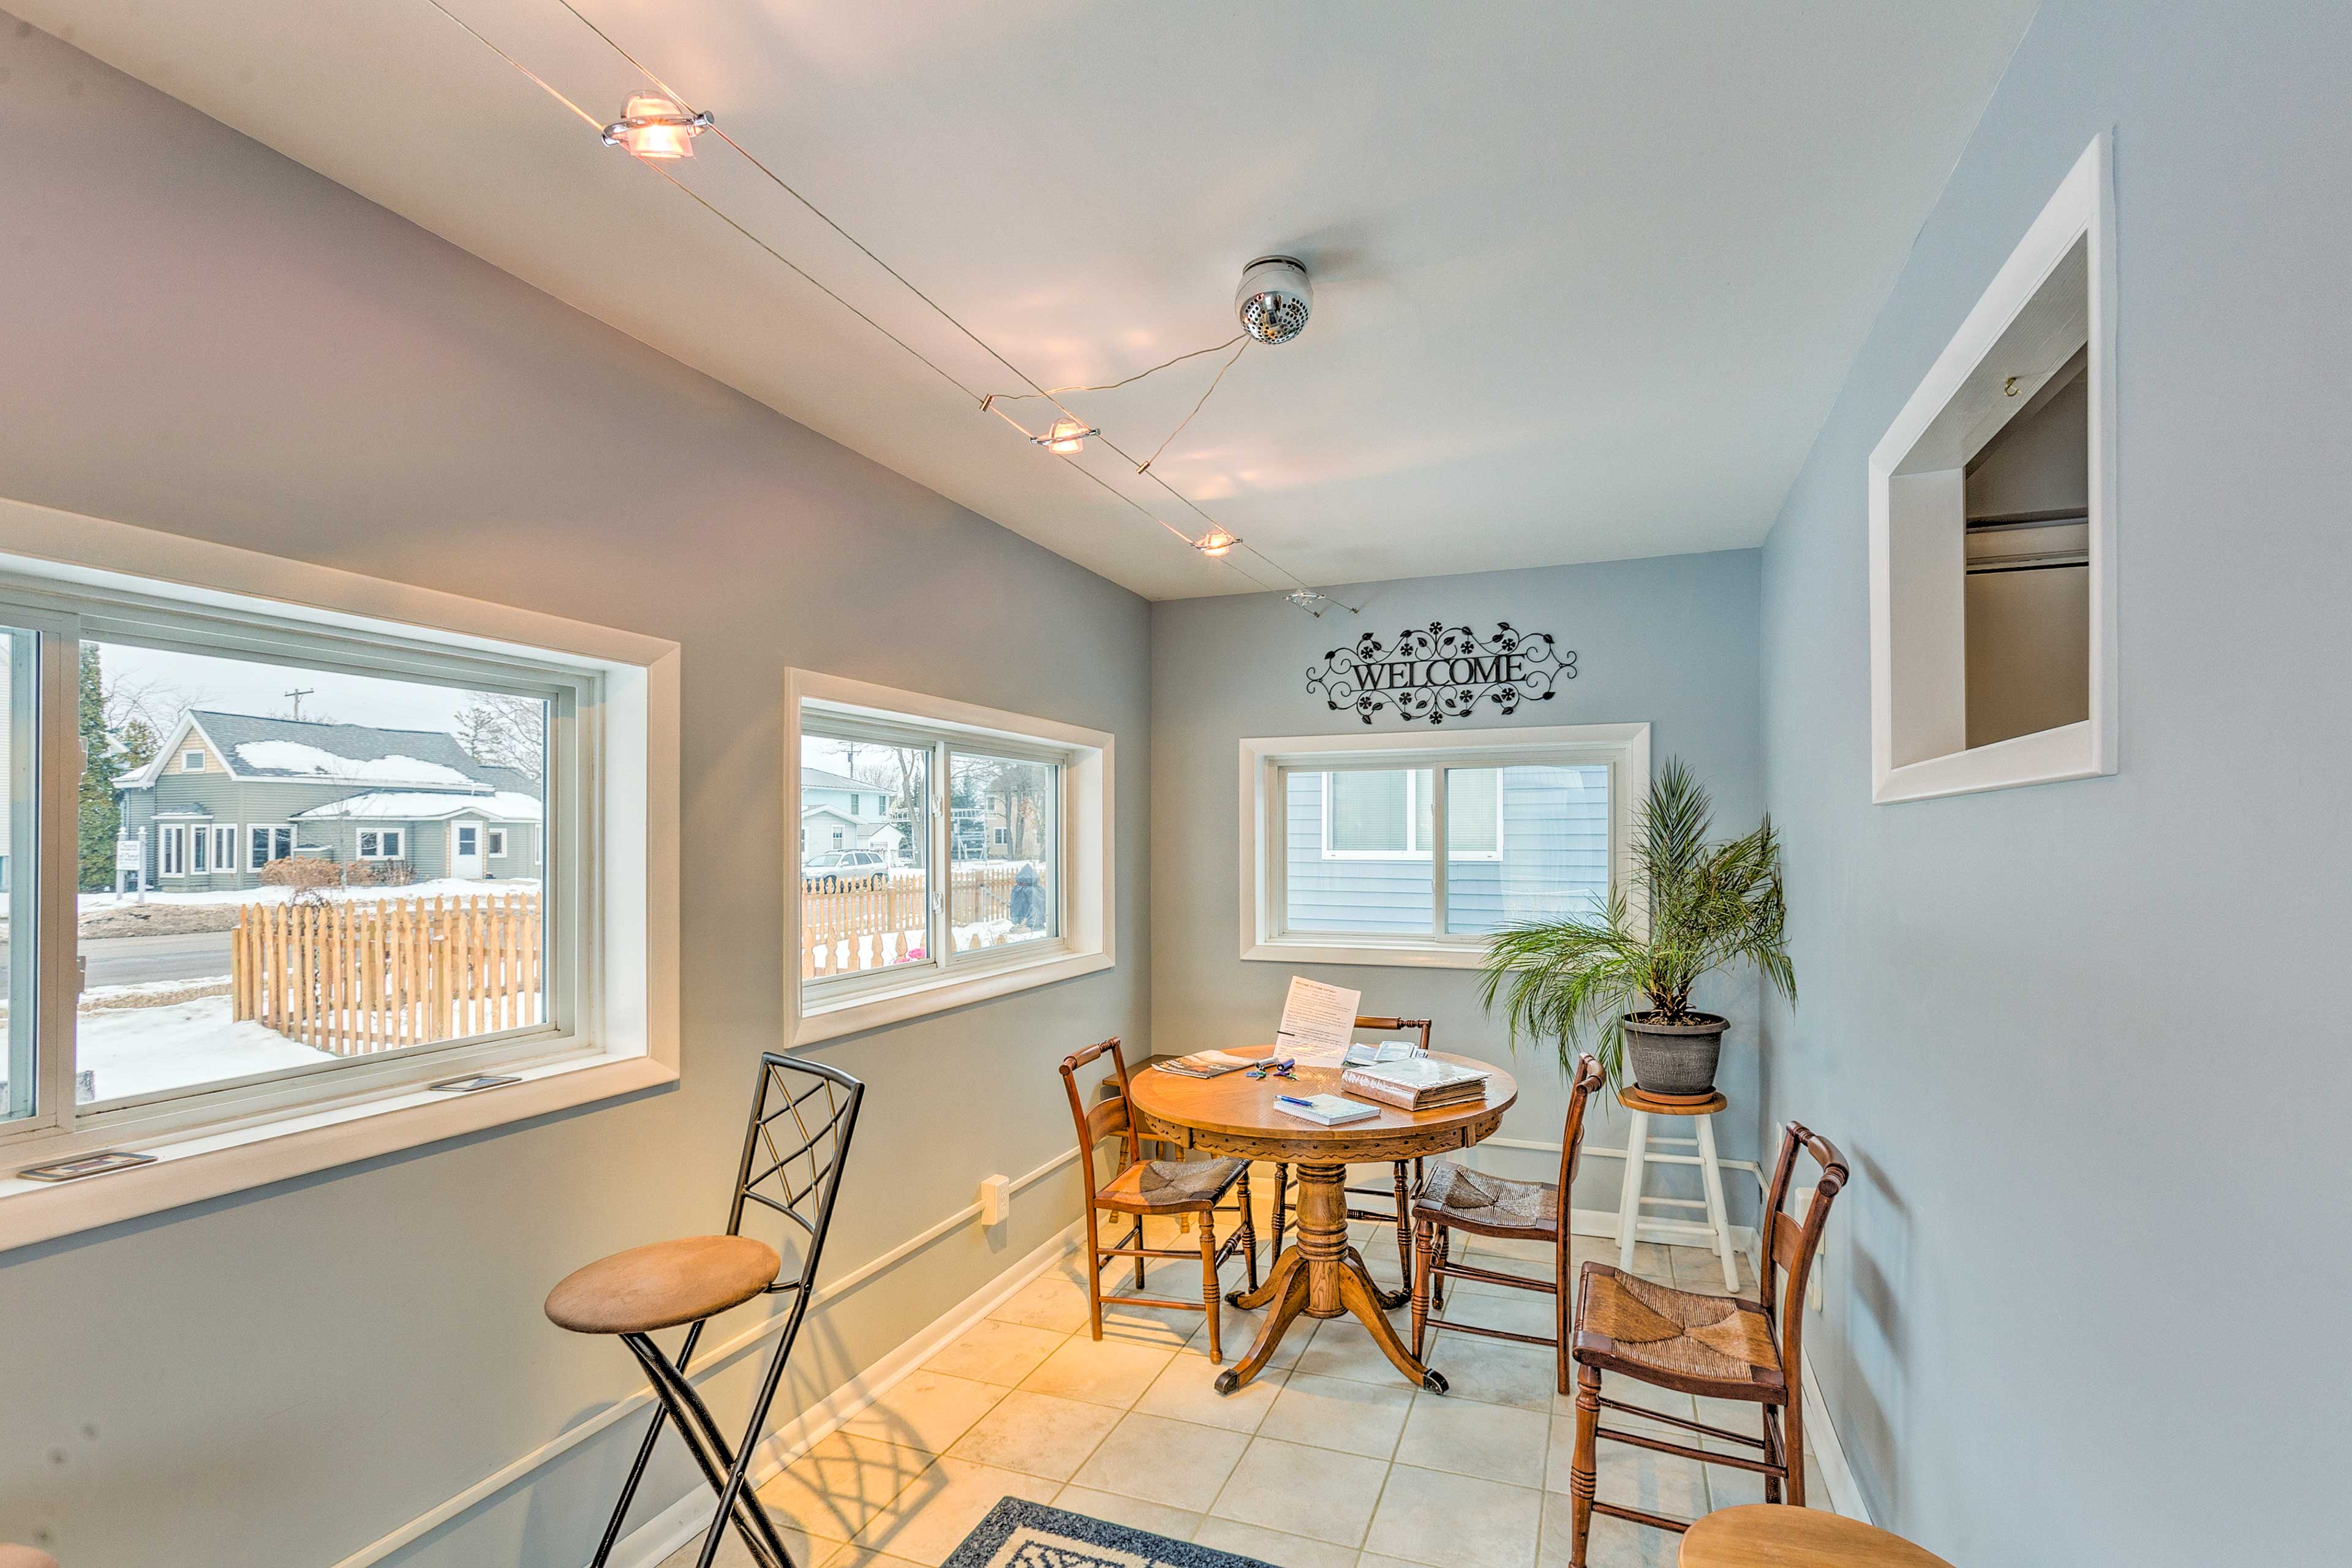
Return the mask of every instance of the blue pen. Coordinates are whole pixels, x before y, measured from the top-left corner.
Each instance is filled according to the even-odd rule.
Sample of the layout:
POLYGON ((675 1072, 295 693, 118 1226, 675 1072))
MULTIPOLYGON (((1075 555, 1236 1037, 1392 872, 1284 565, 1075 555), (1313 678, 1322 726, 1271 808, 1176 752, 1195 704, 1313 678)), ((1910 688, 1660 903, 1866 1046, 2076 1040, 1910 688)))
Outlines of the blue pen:
POLYGON ((1278 1103, 1304 1106, 1311 1106, 1312 1101, 1303 1098, 1279 1094, 1276 1097, 1278 1103))

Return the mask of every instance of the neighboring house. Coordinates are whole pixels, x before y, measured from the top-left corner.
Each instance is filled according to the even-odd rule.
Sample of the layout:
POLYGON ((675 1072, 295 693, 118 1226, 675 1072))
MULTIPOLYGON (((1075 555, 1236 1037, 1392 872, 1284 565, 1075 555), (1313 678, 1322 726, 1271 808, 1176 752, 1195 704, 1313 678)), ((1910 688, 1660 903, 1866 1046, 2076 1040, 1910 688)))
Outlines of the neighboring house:
MULTIPOLYGON (((1607 899, 1609 859, 1608 771, 1605 767, 1517 767, 1506 770, 1457 768, 1449 774, 1451 838, 1447 879, 1447 928, 1456 934, 1480 934, 1514 921, 1595 914, 1607 899)), ((1426 773, 1378 771, 1291 773, 1286 875, 1286 926, 1295 931, 1428 932, 1433 920, 1433 860, 1426 773)))
POLYGON ((882 786, 824 770, 803 767, 801 793, 801 850, 803 858, 836 849, 874 848, 890 854, 905 847, 890 808, 890 795, 882 786))
POLYGON ((538 878, 542 871, 542 795, 540 784, 519 772, 478 763, 449 733, 283 720, 211 710, 190 710, 150 763, 118 781, 124 837, 144 835, 147 885, 163 891, 251 889, 268 862, 292 856, 406 868, 415 879, 538 878))

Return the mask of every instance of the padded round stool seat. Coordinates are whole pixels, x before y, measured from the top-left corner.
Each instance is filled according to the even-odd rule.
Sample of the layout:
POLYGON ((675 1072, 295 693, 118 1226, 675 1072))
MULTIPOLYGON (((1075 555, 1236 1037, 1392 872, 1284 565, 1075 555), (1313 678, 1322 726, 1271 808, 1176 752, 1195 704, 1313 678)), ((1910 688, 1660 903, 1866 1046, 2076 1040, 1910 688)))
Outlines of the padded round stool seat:
POLYGON ((695 1321, 750 1300, 774 1283, 782 1262, 776 1249, 752 1237, 718 1235, 658 1242, 622 1251, 580 1268, 558 1283, 545 1300, 544 1312, 554 1324, 575 1332, 600 1334, 640 1333, 695 1321))
POLYGON ((1696 1521, 1681 1539, 1679 1568, 1951 1568, 1950 1564, 1922 1548, 1875 1527, 1825 1511, 1789 1505, 1748 1504, 1717 1510, 1696 1521))
POLYGON ((37 1549, 9 1543, 0 1543, 0 1568, 58 1568, 57 1560, 49 1554, 37 1549))

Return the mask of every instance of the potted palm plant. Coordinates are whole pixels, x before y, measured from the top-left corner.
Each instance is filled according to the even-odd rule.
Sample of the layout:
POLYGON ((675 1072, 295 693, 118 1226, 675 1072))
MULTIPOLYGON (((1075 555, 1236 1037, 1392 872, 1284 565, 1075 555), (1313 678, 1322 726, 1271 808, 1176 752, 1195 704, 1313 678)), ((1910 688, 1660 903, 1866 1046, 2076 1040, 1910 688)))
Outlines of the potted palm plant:
POLYGON ((1692 988, 1704 974, 1740 960, 1750 962, 1793 1006, 1796 983, 1785 946, 1786 911, 1778 843, 1768 816, 1750 834, 1710 844, 1711 802, 1707 792, 1678 760, 1668 760, 1636 816, 1631 880, 1638 903, 1620 886, 1597 916, 1515 924, 1491 935, 1483 969, 1483 996, 1488 1011, 1504 1005, 1515 1048, 1521 1036, 1556 1041, 1563 1062, 1590 1037, 1612 1085, 1622 1087, 1627 1071, 1644 1092, 1679 1098, 1710 1093, 1727 1019, 1691 1007, 1692 988))

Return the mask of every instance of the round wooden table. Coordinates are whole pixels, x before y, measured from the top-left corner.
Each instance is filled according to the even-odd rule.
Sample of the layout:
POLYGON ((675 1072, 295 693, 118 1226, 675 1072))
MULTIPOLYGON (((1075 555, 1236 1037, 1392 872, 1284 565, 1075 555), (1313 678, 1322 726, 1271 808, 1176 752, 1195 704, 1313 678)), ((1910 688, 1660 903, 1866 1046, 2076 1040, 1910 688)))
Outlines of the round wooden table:
MULTIPOLYGON (((1397 1162, 1466 1149, 1494 1133, 1517 1094, 1511 1075, 1485 1062, 1433 1052, 1437 1058, 1486 1070, 1485 1100, 1418 1113, 1383 1106, 1377 1116, 1331 1128, 1285 1114, 1275 1108, 1276 1096, 1339 1092, 1339 1069, 1299 1067, 1294 1079, 1253 1079, 1241 1071, 1203 1079, 1150 1069, 1137 1072, 1130 1080, 1130 1102, 1146 1124, 1145 1134, 1214 1155, 1292 1163, 1298 1183, 1297 1242, 1281 1255, 1257 1292, 1230 1292, 1227 1301, 1243 1309, 1271 1308, 1257 1338, 1243 1359, 1215 1379, 1220 1394, 1234 1393, 1264 1369, 1295 1318, 1329 1319, 1350 1313, 1362 1321, 1381 1351, 1407 1379, 1433 1392, 1445 1393, 1446 1381, 1413 1357, 1381 1307, 1381 1292, 1348 1240, 1344 1176, 1349 1163, 1397 1162)), ((1271 1046, 1234 1051, 1234 1055, 1265 1057, 1271 1046)))
POLYGON ((1697 1520, 1682 1537, 1679 1568, 1952 1568, 1942 1559, 1884 1530, 1826 1511, 1786 1505, 1749 1504, 1720 1510, 1697 1520))

